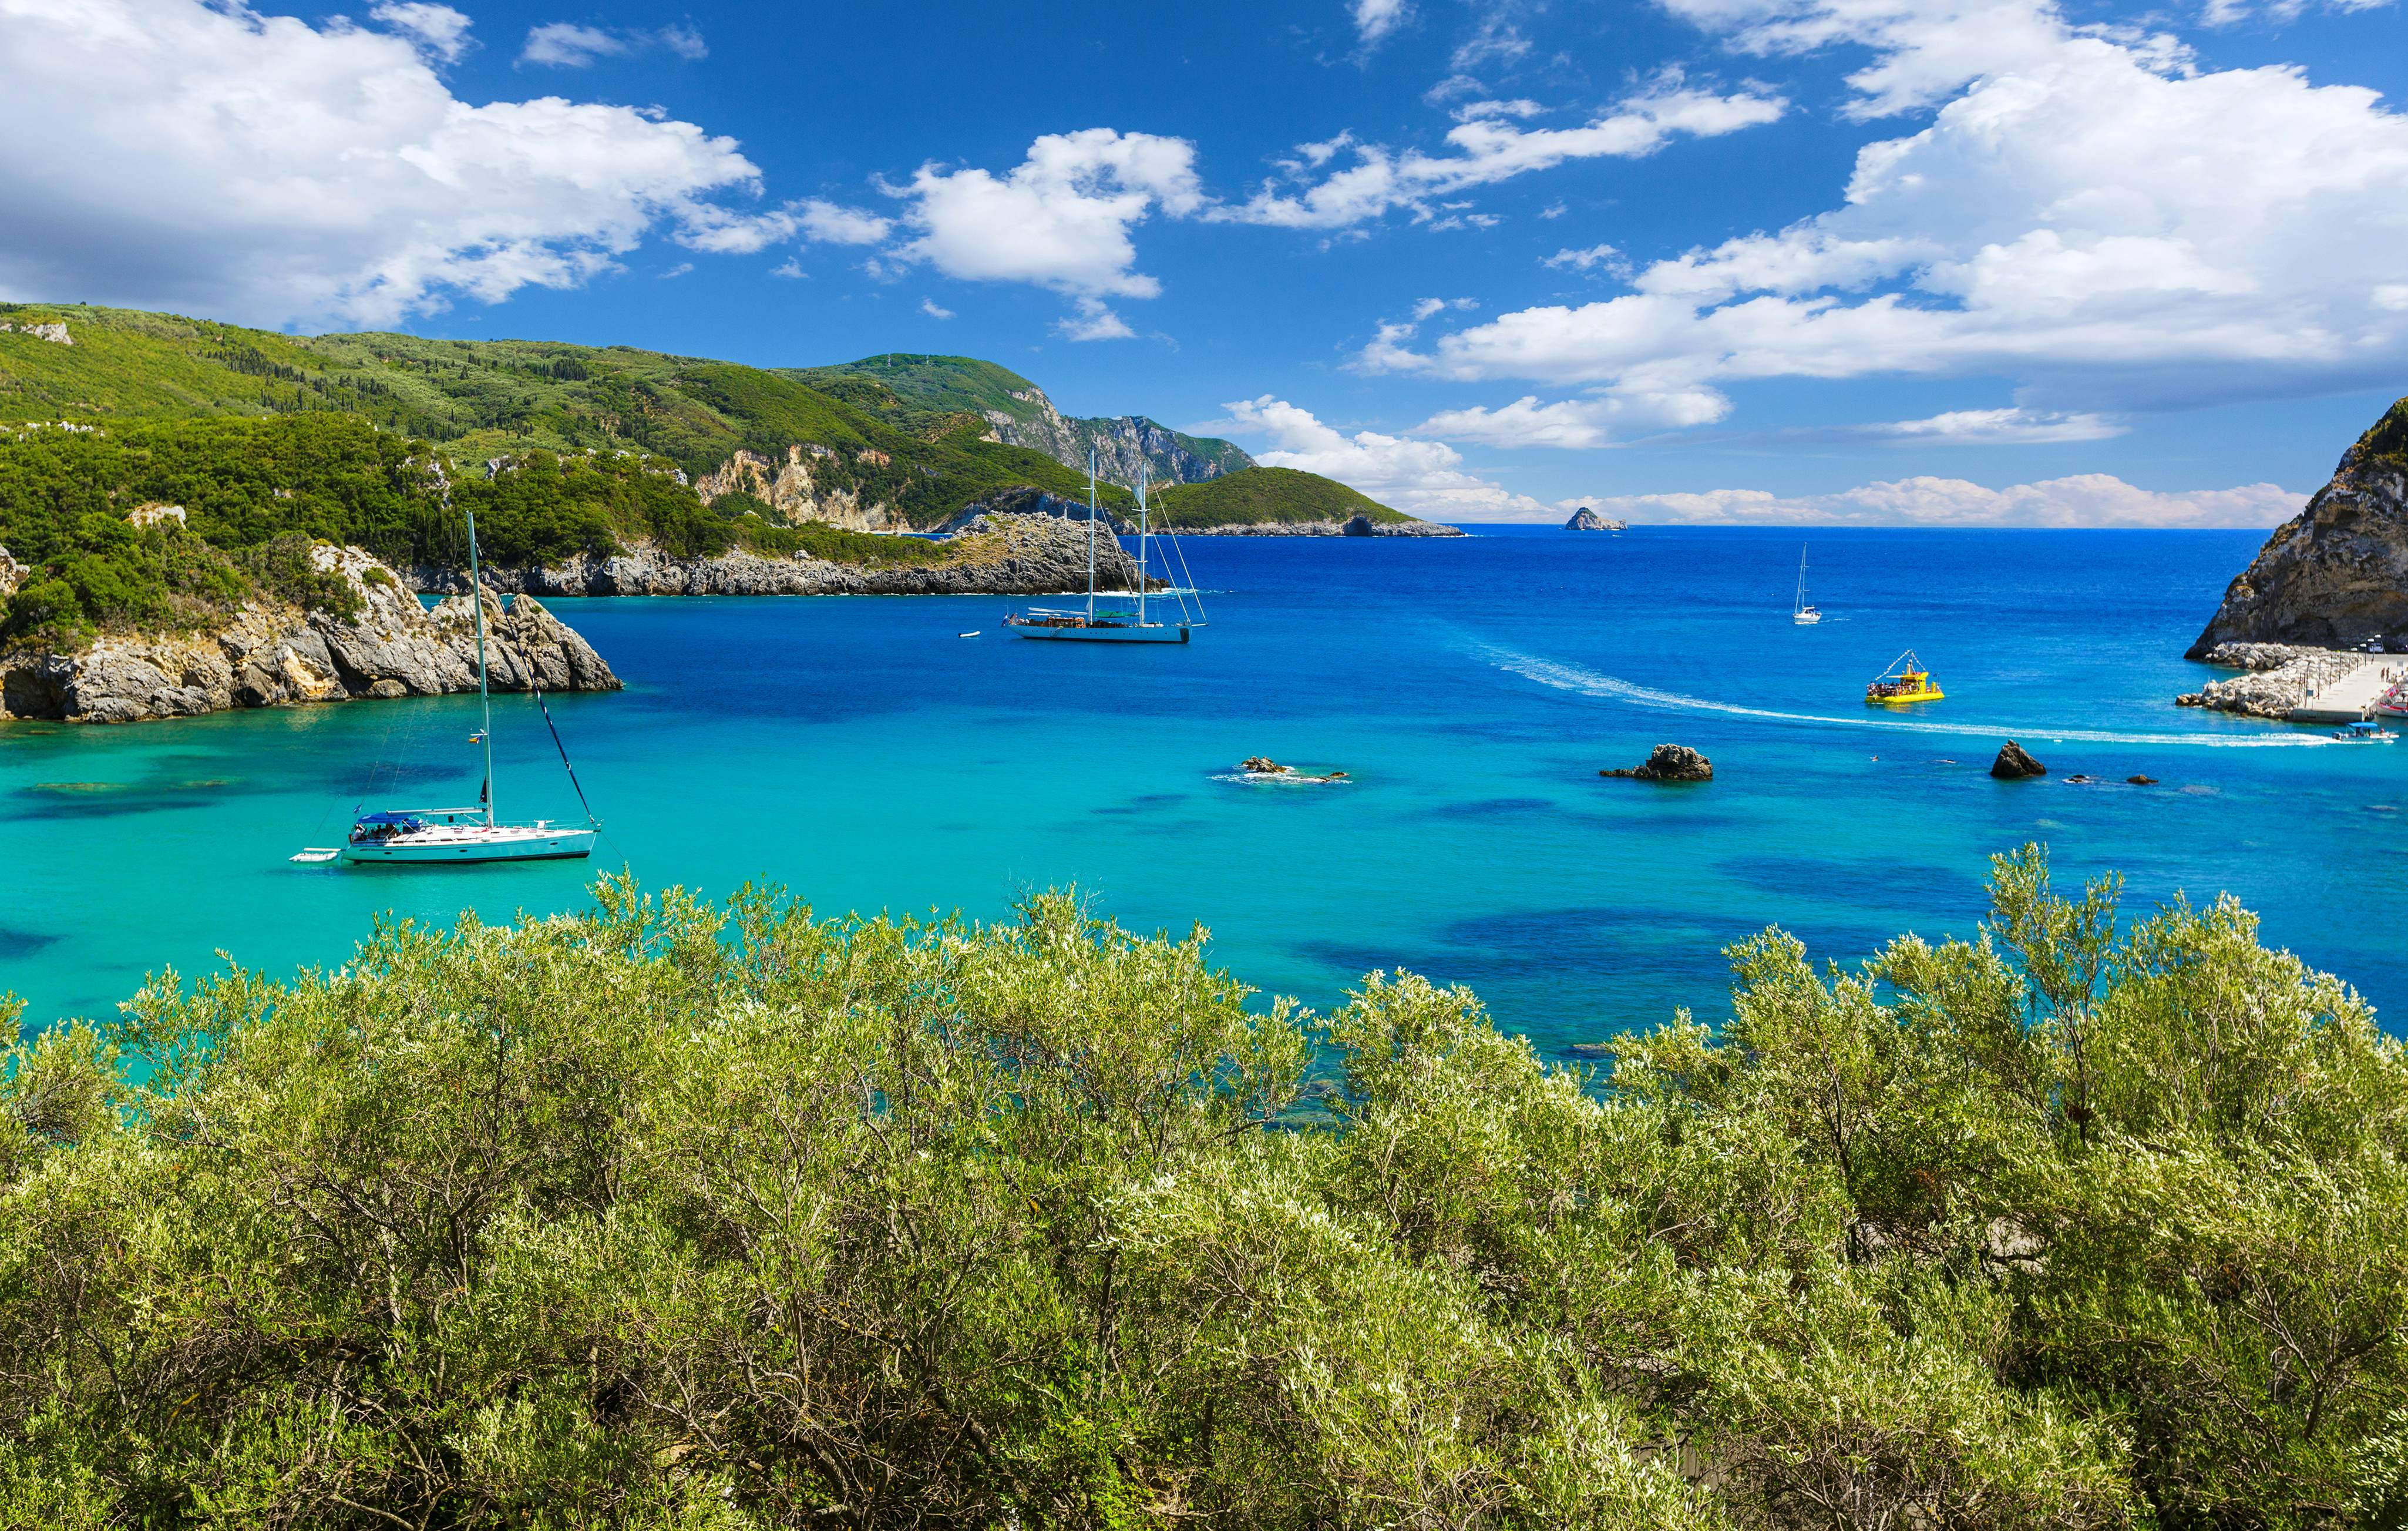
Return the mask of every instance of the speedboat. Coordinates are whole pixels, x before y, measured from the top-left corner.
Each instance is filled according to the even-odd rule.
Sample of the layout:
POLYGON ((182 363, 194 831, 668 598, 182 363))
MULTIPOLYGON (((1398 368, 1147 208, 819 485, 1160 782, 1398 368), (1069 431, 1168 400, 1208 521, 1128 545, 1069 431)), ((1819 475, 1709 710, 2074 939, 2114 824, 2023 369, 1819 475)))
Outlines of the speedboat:
POLYGON ((2400 737, 2396 732, 2385 729, 2372 721, 2360 721, 2333 731, 2331 737, 2337 741, 2371 744, 2386 744, 2394 742, 2400 737))

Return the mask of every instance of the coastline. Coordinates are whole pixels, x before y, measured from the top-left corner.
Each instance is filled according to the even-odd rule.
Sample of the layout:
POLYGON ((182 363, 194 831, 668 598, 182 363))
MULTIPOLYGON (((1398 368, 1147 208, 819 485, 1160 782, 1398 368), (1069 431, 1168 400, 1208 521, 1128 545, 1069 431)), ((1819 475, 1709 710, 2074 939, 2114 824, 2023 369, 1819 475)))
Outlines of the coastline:
MULTIPOLYGON (((250 708, 452 694, 477 689, 474 613, 464 594, 425 608, 391 570, 359 548, 313 550, 320 571, 341 575, 358 602, 351 616, 269 601, 248 602, 216 630, 187 633, 107 635, 74 652, 30 650, 0 657, 0 720, 87 723, 141 722, 250 708)), ((489 589, 484 596, 491 686, 495 690, 608 691, 621 688, 618 677, 586 640, 530 598, 504 603, 489 589)))

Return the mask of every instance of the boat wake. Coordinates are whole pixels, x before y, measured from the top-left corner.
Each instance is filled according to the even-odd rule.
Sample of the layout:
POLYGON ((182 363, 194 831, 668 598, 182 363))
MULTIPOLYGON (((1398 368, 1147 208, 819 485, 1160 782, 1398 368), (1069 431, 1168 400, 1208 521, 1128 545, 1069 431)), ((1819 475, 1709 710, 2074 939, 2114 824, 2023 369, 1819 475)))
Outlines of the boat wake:
POLYGON ((1795 713, 1698 698, 1640 685, 1572 664, 1540 657, 1496 644, 1475 644, 1478 654, 1498 668, 1552 688, 1656 710, 1709 713, 1799 724, 1856 727, 1879 731, 1986 738, 2006 736, 2039 741, 2213 747, 2314 747, 2332 743, 2324 737, 2289 734, 2242 735, 2197 732, 2165 733, 2090 729, 2060 727, 1910 719, 1870 714, 1859 715, 1795 713))

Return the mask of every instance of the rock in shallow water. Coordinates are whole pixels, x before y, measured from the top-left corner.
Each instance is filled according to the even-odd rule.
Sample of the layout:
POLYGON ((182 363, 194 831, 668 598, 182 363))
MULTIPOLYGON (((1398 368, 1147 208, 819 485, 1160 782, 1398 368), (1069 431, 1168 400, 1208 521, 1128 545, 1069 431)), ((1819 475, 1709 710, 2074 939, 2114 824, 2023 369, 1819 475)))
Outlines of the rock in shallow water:
POLYGON ((1713 770, 1709 759, 1699 752, 1687 746, 1667 744, 1656 746, 1645 762, 1639 767, 1600 770, 1600 776, 1671 782, 1702 782, 1713 779, 1713 770))
POLYGON ((2000 779, 2020 779, 2045 776, 2047 768, 2014 741, 2010 740, 2000 749, 1990 769, 1990 775, 2000 779))

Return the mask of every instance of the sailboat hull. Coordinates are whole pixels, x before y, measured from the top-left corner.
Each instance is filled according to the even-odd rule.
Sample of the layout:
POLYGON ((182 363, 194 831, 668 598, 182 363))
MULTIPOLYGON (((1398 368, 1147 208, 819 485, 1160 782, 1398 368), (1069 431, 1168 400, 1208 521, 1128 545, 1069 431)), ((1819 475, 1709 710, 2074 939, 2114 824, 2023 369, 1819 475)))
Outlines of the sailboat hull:
POLYGON ((341 848, 345 862, 371 864, 457 864, 588 858, 597 833, 592 829, 468 825, 465 826, 437 826, 380 840, 350 843, 341 848))
POLYGON ((1171 626, 1158 624, 1118 626, 1052 626, 1014 622, 1013 630, 1024 639, 1095 643, 1185 643, 1191 641, 1189 627, 1184 625, 1171 626))

